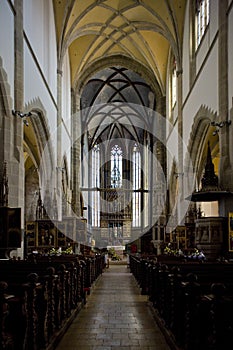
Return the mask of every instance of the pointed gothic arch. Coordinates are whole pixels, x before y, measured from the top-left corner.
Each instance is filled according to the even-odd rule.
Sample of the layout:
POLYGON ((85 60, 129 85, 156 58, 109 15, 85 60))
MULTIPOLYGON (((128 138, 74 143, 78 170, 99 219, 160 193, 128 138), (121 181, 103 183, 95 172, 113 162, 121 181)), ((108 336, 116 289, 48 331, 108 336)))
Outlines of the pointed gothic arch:
POLYGON ((25 216, 26 220, 35 220, 36 214, 36 205, 38 197, 38 192, 45 182, 46 187, 47 183, 44 179, 51 178, 51 188, 49 188, 51 198, 54 194, 55 173, 53 148, 51 142, 51 134, 49 129, 45 110, 40 100, 34 100, 32 104, 28 105, 26 109, 32 113, 32 117, 30 118, 28 126, 24 126, 24 152, 25 164, 24 162, 25 170, 25 216))
POLYGON ((190 135, 187 149, 188 155, 186 154, 185 166, 188 171, 192 171, 196 176, 196 185, 198 186, 200 182, 202 174, 204 169, 207 150, 208 141, 211 141, 211 150, 215 152, 211 154, 216 155, 219 150, 219 139, 218 134, 213 135, 214 129, 210 122, 216 121, 216 113, 215 113, 205 106, 201 106, 201 107, 195 117, 190 135))

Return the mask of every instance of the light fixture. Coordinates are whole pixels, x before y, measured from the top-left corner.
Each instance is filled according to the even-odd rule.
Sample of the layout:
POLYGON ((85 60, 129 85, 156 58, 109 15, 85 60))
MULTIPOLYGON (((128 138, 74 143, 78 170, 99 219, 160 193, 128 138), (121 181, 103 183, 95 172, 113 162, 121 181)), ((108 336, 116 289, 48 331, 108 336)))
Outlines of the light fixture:
POLYGON ((178 178, 180 176, 184 176, 184 173, 182 173, 174 172, 175 177, 178 178))
POLYGON ((216 136, 219 131, 219 129, 217 129, 211 134, 214 136, 216 136))
POLYGON ((56 169, 62 172, 64 172, 65 168, 63 167, 58 167, 57 165, 56 169))
POLYGON ((27 126, 29 126, 29 123, 26 118, 32 116, 32 113, 31 112, 25 113, 15 110, 12 110, 12 114, 15 116, 19 116, 23 121, 23 123, 27 126))
POLYGON ((217 126, 217 127, 221 128, 226 125, 227 126, 229 126, 231 124, 231 120, 227 120, 225 121, 220 121, 219 123, 217 122, 212 121, 211 124, 211 126, 217 126))
POLYGON ((229 126, 231 124, 231 120, 225 120, 227 121, 223 121, 217 122, 213 121, 209 124, 212 126, 215 126, 216 128, 216 129, 213 133, 212 132, 213 136, 217 135, 217 133, 221 130, 219 129, 225 126, 229 126))

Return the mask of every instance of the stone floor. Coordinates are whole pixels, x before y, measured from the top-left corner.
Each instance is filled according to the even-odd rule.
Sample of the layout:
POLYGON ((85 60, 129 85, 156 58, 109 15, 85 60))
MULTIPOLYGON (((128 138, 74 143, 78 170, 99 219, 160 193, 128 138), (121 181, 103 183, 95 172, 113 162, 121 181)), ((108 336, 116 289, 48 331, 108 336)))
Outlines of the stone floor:
POLYGON ((131 349, 132 350, 170 350, 163 335, 155 322, 147 302, 147 297, 140 294, 140 291, 135 280, 126 265, 111 265, 98 280, 90 295, 88 297, 86 306, 81 310, 57 346, 56 350, 99 350, 116 350, 120 349, 125 350, 131 349))

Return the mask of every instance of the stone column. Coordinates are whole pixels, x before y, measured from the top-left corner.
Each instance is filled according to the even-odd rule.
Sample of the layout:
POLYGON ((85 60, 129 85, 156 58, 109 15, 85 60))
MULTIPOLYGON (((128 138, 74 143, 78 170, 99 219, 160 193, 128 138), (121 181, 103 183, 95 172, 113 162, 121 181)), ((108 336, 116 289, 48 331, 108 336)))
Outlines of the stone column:
MULTIPOLYGON (((13 139, 13 155, 15 156, 9 158, 8 177, 9 175, 9 206, 22 208, 22 220, 23 218, 24 204, 24 168, 23 145, 23 124, 22 119, 16 116, 11 116, 13 119, 12 127, 13 139)), ((24 89, 24 54, 23 45, 24 47, 23 38, 23 0, 16 0, 14 4, 15 8, 14 29, 14 50, 15 54, 14 77, 14 110, 23 111, 24 97, 23 93, 24 89)), ((8 157, 10 156, 11 152, 9 152, 8 157)), ((23 220, 22 221, 23 226, 23 220)))
POLYGON ((81 215, 80 198, 80 163, 81 141, 81 129, 80 106, 80 96, 76 93, 77 94, 72 93, 72 114, 71 123, 72 133, 71 137, 72 141, 71 150, 72 157, 71 161, 72 165, 72 199, 73 211, 78 217, 81 215))
POLYGON ((56 176, 56 189, 55 193, 57 193, 57 203, 58 215, 58 219, 61 220, 62 216, 62 113, 62 70, 58 69, 57 72, 57 155, 56 176))
MULTIPOLYGON (((24 203, 25 181, 24 156, 23 151, 23 123, 21 117, 9 115, 10 121, 10 135, 7 133, 10 137, 10 143, 5 143, 3 147, 7 149, 6 155, 7 169, 9 192, 8 203, 9 207, 14 207, 21 208, 21 228, 23 231, 24 225, 24 203)), ((24 104, 24 56, 23 17, 23 0, 14 0, 14 7, 15 11, 14 20, 14 95, 14 102, 12 109, 23 112, 24 104)), ((23 255, 23 239, 22 241, 22 251, 18 250, 16 255, 23 255)))
POLYGON ((166 100, 165 96, 161 96, 157 98, 157 104, 156 113, 157 111, 155 126, 155 134, 156 138, 153 147, 152 169, 153 183, 153 219, 152 234, 152 241, 157 251, 158 256, 161 252, 160 246, 163 239, 161 233, 160 226, 161 220, 167 210, 163 204, 166 199, 166 180, 167 175, 166 158, 166 100), (156 161, 155 164, 153 157, 156 161))
MULTIPOLYGON (((219 0, 219 36, 218 40, 219 46, 219 82, 218 86, 219 88, 218 92, 219 100, 219 121, 224 121, 229 120, 228 91, 228 16, 227 18, 228 0, 219 0)), ((226 125, 220 128, 219 135, 220 158, 219 171, 219 185, 222 189, 227 190, 233 191, 233 177, 232 179, 233 164, 231 163, 229 154, 230 138, 232 138, 232 130, 233 124, 229 125, 226 125)), ((222 198, 219 203, 219 212, 220 216, 227 216, 229 211, 232 211, 232 198, 222 198)))
POLYGON ((179 195, 178 202, 178 224, 182 224, 182 222, 184 219, 185 214, 184 212, 185 208, 184 199, 184 162, 183 164, 184 156, 183 134, 183 126, 182 99, 183 99, 182 94, 182 71, 181 67, 178 67, 177 74, 177 90, 178 122, 177 130, 178 132, 178 180, 179 190, 178 197, 179 195))

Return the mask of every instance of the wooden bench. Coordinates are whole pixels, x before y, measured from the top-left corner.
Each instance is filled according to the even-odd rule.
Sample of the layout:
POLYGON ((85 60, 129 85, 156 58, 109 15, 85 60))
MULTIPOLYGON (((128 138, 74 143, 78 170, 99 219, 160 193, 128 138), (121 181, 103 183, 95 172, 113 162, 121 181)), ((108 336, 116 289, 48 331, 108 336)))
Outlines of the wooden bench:
POLYGON ((87 258, 92 271, 88 273, 91 277, 88 287, 90 286, 101 272, 102 256, 92 259, 91 257, 81 259, 75 256, 55 256, 53 257, 39 257, 28 260, 4 260, 0 261, 0 339, 3 345, 7 349, 14 349, 17 343, 17 350, 28 348, 37 350, 46 348, 51 342, 55 342, 57 337, 74 313, 82 307, 86 301, 86 290, 87 258))
POLYGON ((148 294, 150 302, 153 306, 157 316, 164 328, 169 331, 177 346, 184 350, 199 349, 207 350, 224 348, 228 349, 227 342, 230 342, 233 328, 233 264, 214 262, 210 263, 206 262, 201 263, 195 262, 176 262, 165 264, 152 259, 142 259, 132 256, 130 260, 130 266, 131 270, 138 282, 142 292, 148 294))

